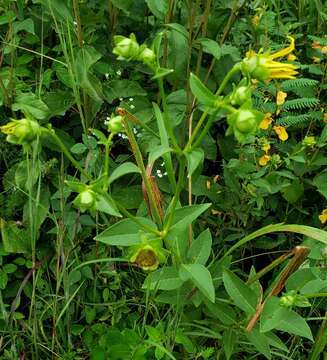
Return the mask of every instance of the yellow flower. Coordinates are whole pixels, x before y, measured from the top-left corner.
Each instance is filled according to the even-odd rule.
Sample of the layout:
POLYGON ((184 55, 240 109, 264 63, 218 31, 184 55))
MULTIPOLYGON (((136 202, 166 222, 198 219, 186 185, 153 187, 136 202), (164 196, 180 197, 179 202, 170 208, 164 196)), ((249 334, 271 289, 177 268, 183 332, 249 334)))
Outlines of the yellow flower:
POLYGON ((258 26, 258 25, 260 22, 260 16, 258 15, 256 15, 252 17, 251 22, 254 27, 258 26))
POLYGON ((319 214, 319 219, 322 224, 325 224, 327 220, 327 208, 323 210, 321 214, 320 216, 319 214))
POLYGON ((264 155, 263 156, 259 158, 259 164, 260 166, 264 166, 270 161, 271 157, 271 156, 266 154, 264 155))
POLYGON ((276 133, 278 136, 280 140, 285 141, 288 139, 288 134, 285 128, 286 127, 280 126, 274 126, 273 128, 276 133))
POLYGON ((327 46, 323 46, 321 49, 321 53, 326 54, 327 52, 327 46))
POLYGON ((211 212, 213 215, 220 216, 223 214, 221 211, 214 209, 212 209, 211 212))
POLYGON ((245 58, 242 63, 242 69, 245 74, 249 75, 253 78, 263 81, 273 79, 293 79, 298 72, 296 70, 298 67, 292 64, 282 63, 278 61, 275 61, 275 59, 284 57, 292 53, 295 48, 295 39, 289 36, 290 44, 287 48, 282 49, 272 54, 266 53, 258 54, 252 50, 248 51, 245 58))
POLYGON ((261 122, 259 126, 260 129, 267 130, 269 126, 272 122, 273 120, 272 115, 269 111, 268 113, 266 113, 264 118, 261 122))
POLYGON ((279 106, 284 104, 285 102, 286 96, 287 98, 287 93, 286 93, 282 91, 278 91, 277 93, 276 100, 276 104, 279 106))
POLYGON ((316 56, 312 57, 313 62, 316 63, 320 63, 321 61, 322 60, 318 57, 314 57, 316 56))
POLYGON ((298 58, 293 54, 289 54, 287 57, 287 60, 290 61, 294 61, 298 58))

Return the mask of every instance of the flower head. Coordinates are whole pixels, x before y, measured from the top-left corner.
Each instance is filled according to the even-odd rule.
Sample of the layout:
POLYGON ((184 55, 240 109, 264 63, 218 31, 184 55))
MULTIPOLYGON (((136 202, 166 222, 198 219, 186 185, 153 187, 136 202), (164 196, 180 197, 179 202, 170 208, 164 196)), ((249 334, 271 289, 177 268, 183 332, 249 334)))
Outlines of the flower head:
POLYGON ((322 224, 325 224, 327 221, 327 208, 325 209, 321 212, 321 215, 319 215, 319 219, 322 224))
POLYGON ((292 53, 295 48, 295 43, 294 38, 289 36, 290 44, 287 48, 282 49, 272 54, 266 53, 259 54, 251 50, 247 52, 246 57, 242 63, 242 70, 245 74, 250 76, 252 78, 257 79, 263 81, 273 79, 293 79, 298 72, 296 71, 297 67, 292 64, 283 63, 274 60, 288 55, 292 53))
POLYGON ((139 54, 140 48, 139 44, 137 43, 136 38, 134 34, 131 34, 129 38, 119 35, 114 36, 114 40, 115 46, 113 50, 113 54, 118 55, 118 60, 127 60, 127 61, 135 59, 139 54))
POLYGON ((276 133, 278 136, 280 140, 285 141, 288 139, 288 134, 285 128, 286 127, 280 126, 274 126, 273 129, 276 133))
POLYGON ((279 106, 283 105, 285 102, 286 96, 287 98, 287 93, 282 91, 278 91, 276 97, 276 104, 279 106))
POLYGON ((6 125, 0 126, 0 131, 7 135, 6 140, 11 143, 20 145, 24 144, 28 144, 32 142, 39 134, 40 136, 41 128, 36 121, 24 118, 25 119, 17 120, 13 119, 8 123, 6 125))
POLYGON ((264 155, 263 156, 259 158, 259 164, 260 166, 264 166, 271 160, 271 156, 266 154, 264 155))
POLYGON ((93 190, 89 189, 85 189, 85 190, 79 193, 76 197, 73 202, 73 205, 81 210, 81 212, 85 212, 87 210, 93 211, 96 210, 96 194, 93 190))
POLYGON ((266 113, 263 119, 260 123, 259 128, 265 130, 267 130, 269 126, 272 122, 273 120, 272 115, 269 111, 268 113, 266 113))
POLYGON ((128 257, 130 262, 134 263, 141 268, 146 271, 152 271, 157 269, 160 263, 164 262, 166 260, 166 256, 165 251, 162 246, 162 241, 159 239, 148 239, 144 236, 141 236, 142 243, 130 247, 128 251, 128 257))

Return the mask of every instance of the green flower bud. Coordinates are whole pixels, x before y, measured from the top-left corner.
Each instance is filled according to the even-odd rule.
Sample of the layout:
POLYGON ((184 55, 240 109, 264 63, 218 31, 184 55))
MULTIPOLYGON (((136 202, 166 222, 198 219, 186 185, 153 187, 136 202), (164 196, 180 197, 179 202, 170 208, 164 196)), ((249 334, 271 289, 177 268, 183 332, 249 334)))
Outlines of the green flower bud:
POLYGON ((78 208, 83 212, 87 210, 91 210, 91 211, 96 209, 96 193, 89 189, 87 189, 78 194, 73 203, 74 206, 78 208))
POLYGON ((36 121, 24 118, 20 120, 13 120, 6 124, 0 127, 0 131, 7 135, 6 140, 11 143, 16 144, 28 144, 35 140, 39 136, 41 132, 41 127, 36 121))
POLYGON ((257 123, 255 114, 250 110, 242 110, 240 111, 239 111, 234 124, 236 129, 240 132, 244 134, 253 133, 253 131, 255 131, 257 127, 257 123))
POLYGON ((247 86, 241 86, 237 88, 236 88, 232 94, 230 100, 232 105, 241 105, 247 101, 251 99, 251 88, 247 86))
POLYGON ((166 253, 165 255, 166 250, 162 246, 162 241, 159 239, 148 239, 144 236, 141 236, 142 240, 140 244, 132 246, 129 248, 127 256, 130 262, 134 263, 146 271, 152 271, 157 269, 160 263, 164 262, 166 259, 166 253))
POLYGON ((118 55, 118 60, 127 60, 127 61, 135 59, 139 54, 140 47, 136 40, 135 35, 131 34, 129 38, 120 35, 114 36, 114 40, 115 46, 113 50, 113 54, 118 55))
POLYGON ((123 117, 119 115, 118 116, 112 117, 109 121, 108 126, 108 130, 113 133, 117 133, 122 132, 124 131, 123 122, 122 123, 123 117))
POLYGON ((281 306, 288 307, 292 307, 295 303, 296 297, 293 295, 285 295, 280 298, 280 302, 279 302, 281 306))
POLYGON ((146 64, 150 64, 155 62, 156 56, 154 52, 149 48, 146 47, 139 55, 139 60, 145 63, 146 64))
POLYGON ((302 142, 302 145, 306 147, 314 147, 312 146, 316 145, 316 141, 314 136, 305 136, 305 137, 302 142))

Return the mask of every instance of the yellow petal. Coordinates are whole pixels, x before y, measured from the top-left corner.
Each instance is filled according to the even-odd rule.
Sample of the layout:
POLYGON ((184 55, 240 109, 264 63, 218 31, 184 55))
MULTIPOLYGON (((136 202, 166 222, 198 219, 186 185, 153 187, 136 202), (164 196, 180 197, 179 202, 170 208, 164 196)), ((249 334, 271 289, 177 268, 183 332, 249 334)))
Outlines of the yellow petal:
POLYGON ((260 129, 267 130, 269 126, 272 122, 273 120, 272 115, 269 111, 268 113, 266 113, 264 118, 261 122, 259 126, 260 129))
POLYGON ((298 58, 293 54, 289 54, 287 57, 287 60, 290 61, 294 61, 298 58))
POLYGON ((295 48, 295 41, 293 37, 289 36, 288 37, 289 41, 290 39, 290 43, 289 47, 282 49, 278 51, 277 52, 270 55, 270 59, 273 59, 283 57, 291 53, 295 48))
POLYGON ((276 100, 276 104, 279 106, 284 104, 285 102, 286 96, 287 98, 287 93, 286 93, 282 91, 278 91, 277 93, 276 100))
POLYGON ((285 141, 288 139, 288 134, 286 130, 283 126, 274 126, 273 128, 276 133, 278 136, 280 140, 285 141))
POLYGON ((8 135, 12 134, 17 126, 17 124, 16 123, 11 121, 11 122, 8 123, 2 126, 0 126, 0 131, 7 135, 8 135))
POLYGON ((268 155, 267 154, 263 155, 263 156, 259 158, 259 164, 260 166, 264 166, 270 161, 271 157, 268 155))
POLYGON ((324 45, 321 49, 321 53, 326 54, 327 52, 327 44, 325 47, 324 45))
POLYGON ((320 216, 319 214, 319 219, 322 224, 324 224, 327 220, 327 208, 323 210, 321 214, 320 216))

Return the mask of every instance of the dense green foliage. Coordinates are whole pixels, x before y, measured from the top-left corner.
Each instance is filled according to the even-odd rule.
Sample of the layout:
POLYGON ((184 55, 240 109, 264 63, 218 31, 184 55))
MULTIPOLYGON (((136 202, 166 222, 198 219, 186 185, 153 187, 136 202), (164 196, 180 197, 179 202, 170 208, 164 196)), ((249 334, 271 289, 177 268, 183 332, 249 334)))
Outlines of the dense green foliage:
POLYGON ((1 0, 0 5, 0 218, 0 359, 91 359, 95 360, 196 359, 326 359, 327 327, 327 170, 327 141, 326 82, 327 74, 327 2, 323 0, 66 0, 1 0))

